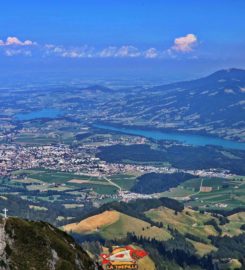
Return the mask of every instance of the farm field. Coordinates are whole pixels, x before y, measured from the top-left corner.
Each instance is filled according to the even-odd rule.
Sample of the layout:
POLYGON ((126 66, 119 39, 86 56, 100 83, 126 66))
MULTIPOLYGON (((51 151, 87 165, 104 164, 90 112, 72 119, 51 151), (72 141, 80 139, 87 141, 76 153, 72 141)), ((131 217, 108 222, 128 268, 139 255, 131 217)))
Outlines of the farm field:
MULTIPOLYGON (((95 177, 87 175, 78 175, 73 173, 56 171, 51 170, 39 169, 34 170, 21 170, 13 172, 13 176, 15 177, 14 181, 21 185, 22 184, 29 184, 28 189, 31 190, 52 190, 61 191, 80 188, 85 189, 90 189, 99 194, 106 194, 108 195, 116 193, 118 189, 113 185, 103 178, 95 177)), ((123 175, 121 181, 119 177, 115 178, 123 184, 123 175)))
MULTIPOLYGON (((74 173, 37 168, 38 169, 24 170, 18 170, 11 173, 12 177, 11 181, 1 180, 10 188, 23 188, 31 192, 35 191, 40 192, 44 192, 48 191, 61 193, 64 192, 79 197, 80 191, 76 194, 76 190, 86 190, 94 192, 98 195, 109 196, 108 198, 100 198, 100 201, 95 199, 94 201, 100 204, 110 202, 118 192, 120 186, 122 190, 131 190, 132 188, 138 180, 138 175, 126 174, 118 174, 112 175, 107 178, 103 177, 90 176, 86 174, 79 175, 74 173)), ((184 202, 186 206, 197 207, 204 210, 209 209, 221 209, 229 210, 238 207, 242 207, 245 202, 245 180, 242 176, 233 179, 209 177, 205 177, 193 178, 182 183, 176 187, 171 188, 167 191, 159 193, 159 196, 172 198, 184 202), (206 187, 211 189, 205 192, 199 189, 206 187)))
POLYGON ((236 178, 232 179, 214 178, 197 178, 191 179, 181 184, 175 188, 171 188, 169 191, 163 192, 159 195, 172 198, 182 201, 185 201, 186 206, 196 207, 200 207, 200 209, 225 209, 229 210, 238 207, 243 207, 245 203, 245 181, 243 177, 236 178), (210 188, 211 190, 206 192, 204 191, 200 191, 200 186, 210 188))
POLYGON ((123 189, 126 190, 130 190, 134 184, 136 180, 136 176, 130 175, 126 175, 118 174, 120 175, 115 175, 110 177, 111 180, 118 185, 123 189))
POLYGON ((85 175, 78 175, 73 173, 56 171, 52 170, 40 169, 32 170, 21 170, 13 172, 13 175, 17 176, 21 175, 25 175, 34 179, 49 183, 58 183, 56 184, 66 183, 71 180, 76 179, 82 180, 97 181, 101 181, 103 180, 96 178, 98 177, 93 177, 85 175))

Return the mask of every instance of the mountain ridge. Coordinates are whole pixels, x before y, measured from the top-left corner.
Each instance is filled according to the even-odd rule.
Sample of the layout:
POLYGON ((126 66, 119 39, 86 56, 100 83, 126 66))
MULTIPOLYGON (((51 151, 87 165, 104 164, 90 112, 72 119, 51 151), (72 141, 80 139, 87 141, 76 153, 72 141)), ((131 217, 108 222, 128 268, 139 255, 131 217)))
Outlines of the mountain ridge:
POLYGON ((7 270, 13 269, 24 270, 30 269, 43 270, 92 270, 96 269, 95 265, 86 252, 78 245, 74 242, 73 238, 64 232, 45 222, 31 221, 12 217, 0 220, 0 270, 7 270))
POLYGON ((221 70, 199 79, 180 82, 148 88, 142 88, 129 93, 125 92, 123 96, 118 97, 114 97, 109 101, 103 104, 101 109, 104 113, 103 116, 98 115, 98 120, 118 124, 135 126, 154 127, 162 129, 171 129, 176 131, 191 132, 206 134, 233 140, 241 141, 245 141, 245 123, 244 119, 245 101, 245 70, 235 68, 227 70, 221 70))

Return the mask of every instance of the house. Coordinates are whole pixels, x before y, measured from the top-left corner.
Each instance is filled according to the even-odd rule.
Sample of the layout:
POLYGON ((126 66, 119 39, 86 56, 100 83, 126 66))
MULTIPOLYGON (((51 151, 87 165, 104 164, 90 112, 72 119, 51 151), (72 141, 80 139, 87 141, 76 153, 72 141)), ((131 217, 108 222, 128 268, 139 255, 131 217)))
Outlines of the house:
POLYGON ((208 186, 202 186, 200 189, 201 192, 210 192, 214 189, 212 187, 208 186))

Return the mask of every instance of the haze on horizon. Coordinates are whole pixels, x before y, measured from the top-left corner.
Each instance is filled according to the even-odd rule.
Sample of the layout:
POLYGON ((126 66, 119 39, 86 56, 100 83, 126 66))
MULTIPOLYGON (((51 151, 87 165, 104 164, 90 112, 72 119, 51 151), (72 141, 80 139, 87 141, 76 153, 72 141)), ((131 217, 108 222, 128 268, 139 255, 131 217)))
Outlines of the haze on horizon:
POLYGON ((203 0, 198 1, 192 0, 181 1, 177 0, 153 1, 141 0, 133 1, 93 0, 47 1, 12 0, 1 3, 0 31, 0 78, 11 80, 55 77, 66 79, 83 78, 96 79, 100 78, 133 80, 137 79, 167 81, 195 78, 211 73, 219 69, 232 67, 245 68, 245 51, 244 18, 245 2, 241 0, 234 1, 230 0, 219 1, 203 0))

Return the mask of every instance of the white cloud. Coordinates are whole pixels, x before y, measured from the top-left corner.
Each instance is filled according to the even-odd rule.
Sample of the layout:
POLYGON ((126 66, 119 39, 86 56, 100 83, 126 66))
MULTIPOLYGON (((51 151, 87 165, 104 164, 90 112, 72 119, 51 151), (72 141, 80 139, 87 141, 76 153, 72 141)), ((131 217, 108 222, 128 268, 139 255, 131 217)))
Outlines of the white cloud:
POLYGON ((59 46, 53 48, 53 52, 59 54, 60 53, 64 53, 65 51, 65 49, 61 47, 57 47, 59 46))
POLYGON ((90 58, 95 56, 95 53, 93 48, 85 45, 81 47, 73 48, 66 48, 62 46, 56 46, 52 44, 46 44, 44 47, 46 56, 54 55, 59 57, 70 58, 90 58))
POLYGON ((27 56, 32 56, 32 54, 30 50, 16 49, 9 49, 5 50, 5 55, 9 57, 20 55, 27 56))
POLYGON ((154 48, 150 48, 148 49, 144 52, 144 56, 147 58, 154 59, 152 58, 157 58, 159 55, 158 51, 154 48))
POLYGON ((118 47, 110 46, 104 49, 100 52, 99 51, 98 56, 103 58, 110 57, 115 57, 116 54, 118 49, 116 48, 118 47))
POLYGON ((55 48, 55 45, 51 44, 45 44, 44 46, 45 48, 50 49, 55 48))
POLYGON ((187 53, 192 51, 194 46, 196 45, 197 41, 197 37, 193 34, 187 34, 186 36, 177 38, 175 39, 174 44, 171 48, 170 50, 176 51, 179 52, 187 53))
POLYGON ((101 51, 96 54, 98 57, 107 58, 112 57, 117 58, 121 58, 130 57, 128 58, 140 57, 142 54, 142 52, 137 48, 131 45, 125 45, 120 47, 110 46, 101 50, 101 51))
POLYGON ((30 40, 21 41, 21 40, 16 37, 8 37, 5 42, 2 40, 0 40, 0 46, 30 46, 37 45, 37 43, 30 40))
POLYGON ((140 58, 153 59, 158 58, 162 59, 169 58, 175 59, 179 57, 182 57, 180 53, 188 53, 192 51, 194 47, 197 43, 197 37, 193 34, 188 34, 185 36, 176 38, 172 47, 166 50, 157 50, 156 48, 152 47, 144 49, 136 47, 132 45, 110 46, 100 49, 96 49, 92 47, 86 45, 74 47, 67 47, 62 45, 46 44, 38 44, 30 40, 25 40, 23 41, 16 37, 8 37, 5 41, 0 39, 0 48, 3 53, 8 56, 21 55, 29 56, 33 54, 39 56, 52 57, 52 56, 68 58, 140 58))
POLYGON ((135 47, 130 45, 125 45, 127 46, 123 46, 119 48, 115 55, 115 57, 139 57, 141 54, 142 53, 138 50, 139 49, 135 47))
POLYGON ((82 53, 74 50, 73 52, 73 50, 67 51, 66 50, 62 52, 61 55, 62 57, 69 58, 80 58, 87 57, 82 53))
POLYGON ((55 46, 51 44, 47 44, 49 45, 45 45, 45 54, 48 55, 54 55, 67 58, 126 58, 126 57, 130 58, 144 56, 143 52, 142 52, 137 48, 133 46, 129 45, 125 45, 120 47, 110 46, 101 50, 96 50, 93 48, 86 45, 81 47, 73 48, 66 48, 62 46, 55 46))

